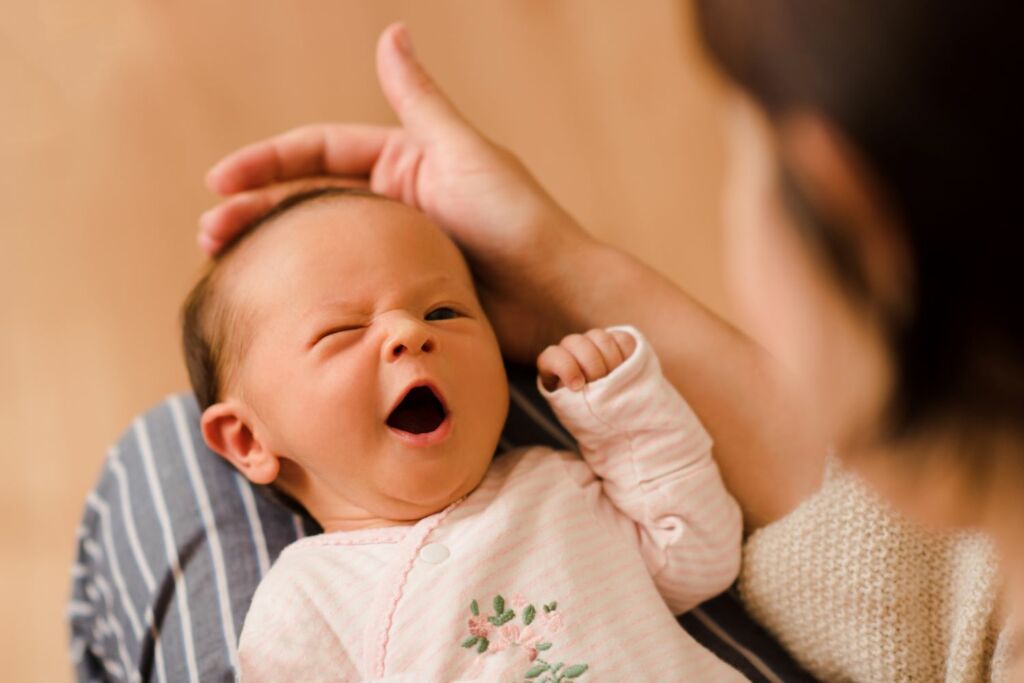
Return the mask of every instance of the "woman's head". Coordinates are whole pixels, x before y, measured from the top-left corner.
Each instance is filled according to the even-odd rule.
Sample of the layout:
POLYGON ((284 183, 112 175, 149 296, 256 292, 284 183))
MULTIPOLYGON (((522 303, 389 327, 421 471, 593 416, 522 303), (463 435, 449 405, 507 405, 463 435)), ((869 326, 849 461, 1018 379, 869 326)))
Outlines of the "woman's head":
POLYGON ((741 90, 746 104, 737 105, 728 211, 736 289, 754 332, 798 374, 837 444, 848 451, 914 443, 920 452, 944 452, 956 466, 983 479, 1005 466, 1020 464, 1024 406, 1024 316, 1015 291, 1017 256, 1013 251, 1016 181, 1013 139, 1020 138, 1009 70, 1021 13, 1015 3, 950 3, 937 10, 932 2, 877 0, 699 0, 697 20, 712 57, 741 90))

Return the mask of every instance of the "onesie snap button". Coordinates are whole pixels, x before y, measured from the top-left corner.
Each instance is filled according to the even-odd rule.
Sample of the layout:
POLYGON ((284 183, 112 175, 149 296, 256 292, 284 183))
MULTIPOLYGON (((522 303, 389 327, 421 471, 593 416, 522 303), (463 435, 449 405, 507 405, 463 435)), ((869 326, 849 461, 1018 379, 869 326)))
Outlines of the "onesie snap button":
POLYGON ((449 556, 450 552, 447 547, 439 543, 431 543, 426 545, 420 550, 419 555, 423 561, 433 564, 439 564, 446 560, 449 556))

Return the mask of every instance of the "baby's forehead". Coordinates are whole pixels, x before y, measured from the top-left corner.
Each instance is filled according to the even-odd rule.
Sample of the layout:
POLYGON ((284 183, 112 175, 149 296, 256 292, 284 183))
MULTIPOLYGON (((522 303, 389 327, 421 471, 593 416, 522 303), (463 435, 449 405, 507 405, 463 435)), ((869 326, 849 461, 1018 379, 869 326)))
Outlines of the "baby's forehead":
POLYGON ((224 262, 223 284, 230 299, 243 306, 276 298, 282 288, 298 287, 300 283, 320 282, 329 287, 342 278, 353 288, 358 288, 367 273, 375 275, 382 270, 392 269, 395 277, 405 279, 421 272, 447 276, 436 279, 473 288, 472 278, 463 256, 448 236, 415 209, 384 198, 345 195, 323 197, 294 207, 259 226, 224 262))
POLYGON ((295 206, 276 216, 253 235, 254 241, 270 243, 272 253, 279 257, 281 250, 298 250, 315 260, 319 257, 328 258, 332 255, 330 247, 341 245, 349 251, 371 250, 375 256, 399 255, 403 252, 402 247, 413 244, 419 250, 427 249, 452 256, 456 262, 462 261, 462 256, 449 237, 420 212, 406 205, 383 197, 359 195, 329 195, 295 206), (309 250, 310 245, 323 247, 323 250, 309 250))

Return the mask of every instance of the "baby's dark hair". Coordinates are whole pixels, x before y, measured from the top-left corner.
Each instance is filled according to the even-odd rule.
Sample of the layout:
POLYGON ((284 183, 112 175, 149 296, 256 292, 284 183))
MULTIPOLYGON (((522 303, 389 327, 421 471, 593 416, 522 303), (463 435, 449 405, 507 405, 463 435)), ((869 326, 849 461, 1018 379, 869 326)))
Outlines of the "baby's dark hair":
POLYGON ((191 385, 201 410, 206 409, 221 399, 226 384, 246 351, 251 335, 246 332, 244 307, 231 305, 223 293, 220 284, 227 262, 259 227, 264 226, 298 207, 317 201, 347 197, 384 198, 367 190, 356 188, 330 187, 311 190, 291 195, 278 204, 269 212, 246 227, 239 236, 209 262, 200 278, 187 296, 182 311, 182 347, 191 385))

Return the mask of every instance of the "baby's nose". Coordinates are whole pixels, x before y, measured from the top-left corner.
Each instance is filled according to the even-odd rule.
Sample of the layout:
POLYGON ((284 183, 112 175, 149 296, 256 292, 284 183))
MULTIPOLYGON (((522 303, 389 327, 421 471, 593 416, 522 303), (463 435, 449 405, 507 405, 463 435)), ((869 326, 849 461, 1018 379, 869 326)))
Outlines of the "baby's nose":
POLYGON ((393 361, 404 355, 416 355, 434 352, 438 349, 438 340, 428 325, 409 318, 405 318, 394 322, 387 339, 382 350, 385 361, 393 361))

